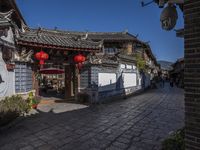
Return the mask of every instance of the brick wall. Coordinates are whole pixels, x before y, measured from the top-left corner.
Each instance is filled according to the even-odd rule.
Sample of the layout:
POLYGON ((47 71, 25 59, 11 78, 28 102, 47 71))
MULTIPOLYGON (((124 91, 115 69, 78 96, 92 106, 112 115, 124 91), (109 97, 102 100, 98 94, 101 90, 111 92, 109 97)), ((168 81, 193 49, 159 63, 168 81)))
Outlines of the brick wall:
POLYGON ((200 0, 185 0, 184 8, 185 26, 185 77, 184 81, 185 85, 185 111, 186 119, 185 117, 186 129, 186 139, 185 137, 186 145, 186 149, 190 150, 193 149, 200 150, 200 0))

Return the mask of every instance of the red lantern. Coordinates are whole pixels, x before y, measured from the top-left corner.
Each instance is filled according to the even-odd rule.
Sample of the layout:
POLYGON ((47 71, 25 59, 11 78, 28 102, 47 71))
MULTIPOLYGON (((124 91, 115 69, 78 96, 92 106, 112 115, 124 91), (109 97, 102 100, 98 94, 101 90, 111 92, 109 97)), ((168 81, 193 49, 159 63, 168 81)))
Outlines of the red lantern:
POLYGON ((85 61, 86 60, 85 56, 84 56, 80 54, 79 54, 75 56, 74 57, 74 62, 79 63, 81 63, 85 61))
POLYGON ((74 62, 77 63, 77 68, 80 70, 82 68, 82 64, 86 59, 87 58, 83 55, 81 54, 77 54, 79 55, 74 56, 74 62))
POLYGON ((44 65, 44 61, 48 59, 49 57, 49 55, 43 51, 41 49, 41 51, 35 54, 35 58, 40 61, 40 65, 44 65))

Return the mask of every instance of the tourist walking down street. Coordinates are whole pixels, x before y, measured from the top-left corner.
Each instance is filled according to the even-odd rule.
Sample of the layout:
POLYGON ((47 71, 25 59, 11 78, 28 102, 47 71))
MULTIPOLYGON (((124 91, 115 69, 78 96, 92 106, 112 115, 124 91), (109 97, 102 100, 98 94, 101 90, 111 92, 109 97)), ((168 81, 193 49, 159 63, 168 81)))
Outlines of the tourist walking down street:
POLYGON ((163 76, 162 78, 162 85, 163 89, 165 85, 165 80, 163 76))
POLYGON ((159 78, 159 86, 162 88, 164 88, 164 79, 161 75, 159 78))
POLYGON ((173 78, 170 78, 170 85, 172 88, 174 83, 173 82, 173 78))

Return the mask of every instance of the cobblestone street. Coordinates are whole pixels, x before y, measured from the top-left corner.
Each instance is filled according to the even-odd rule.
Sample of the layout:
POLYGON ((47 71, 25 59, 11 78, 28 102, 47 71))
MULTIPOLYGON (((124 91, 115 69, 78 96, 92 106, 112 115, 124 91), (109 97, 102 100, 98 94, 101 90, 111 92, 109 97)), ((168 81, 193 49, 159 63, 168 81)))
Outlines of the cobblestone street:
MULTIPOLYGON (((40 112, 39 114, 33 115, 24 119, 11 128, 0 132, 0 150, 10 150, 14 149, 27 150, 35 149, 46 150, 50 149, 77 150, 96 150, 100 149, 115 150, 122 150, 126 149, 131 150, 143 150, 160 149, 161 141, 170 135, 169 134, 184 126, 184 90, 167 86, 164 88, 151 90, 136 96, 107 104, 102 104, 89 107, 85 107, 71 111, 61 112, 57 111, 57 113, 52 111, 46 112, 40 112)), ((65 105, 61 103, 58 105, 65 105)))

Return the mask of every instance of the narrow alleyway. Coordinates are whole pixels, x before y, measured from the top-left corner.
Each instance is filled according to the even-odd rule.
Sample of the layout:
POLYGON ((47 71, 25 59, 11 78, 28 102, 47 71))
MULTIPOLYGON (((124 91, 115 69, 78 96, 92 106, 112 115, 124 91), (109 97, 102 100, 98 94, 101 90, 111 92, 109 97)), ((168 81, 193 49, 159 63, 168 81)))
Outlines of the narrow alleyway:
MULTIPOLYGON (((10 150, 15 149, 26 150, 37 149, 46 150, 50 149, 77 150, 96 150, 100 149, 117 150, 125 149, 134 150, 140 150, 160 149, 160 145, 162 140, 169 136, 170 133, 184 126, 184 91, 175 87, 173 89, 168 86, 164 88, 150 90, 140 95, 107 104, 103 104, 89 107, 78 107, 81 108, 71 111, 56 111, 42 112, 24 119, 13 127, 4 131, 0 131, 0 150, 10 150)), ((60 105, 65 106, 61 102, 60 105)))

